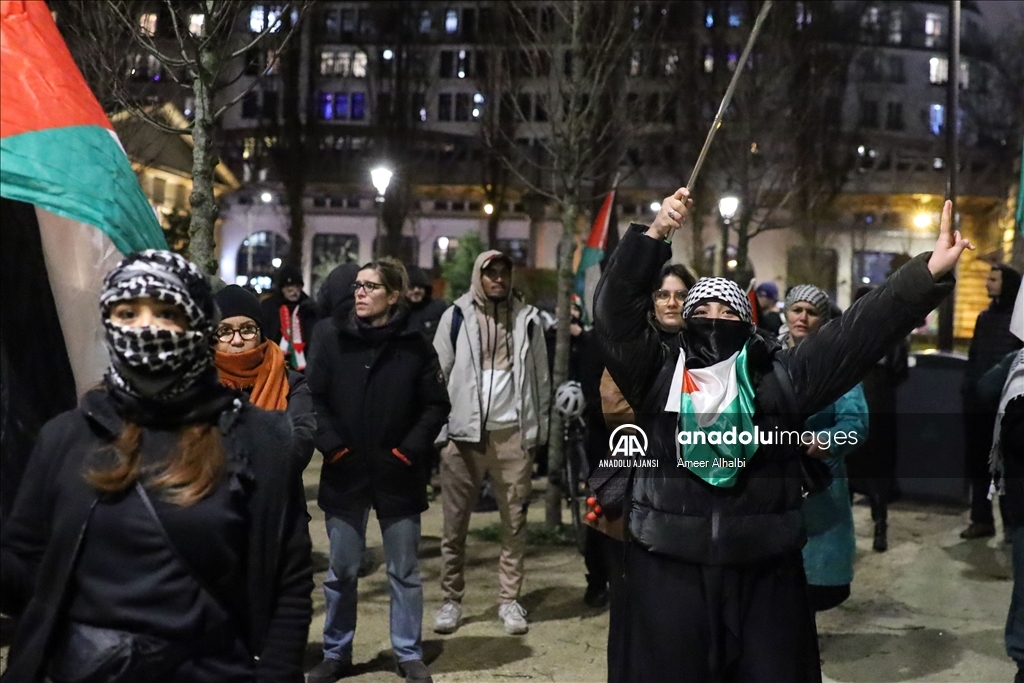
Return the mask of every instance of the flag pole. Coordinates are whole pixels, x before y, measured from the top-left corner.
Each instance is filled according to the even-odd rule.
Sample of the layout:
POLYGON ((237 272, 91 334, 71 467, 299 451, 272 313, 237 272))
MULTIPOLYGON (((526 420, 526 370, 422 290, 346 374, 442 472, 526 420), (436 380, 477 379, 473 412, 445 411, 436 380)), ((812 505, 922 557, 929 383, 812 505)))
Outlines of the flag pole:
POLYGON ((688 181, 685 186, 692 192, 697 178, 705 160, 711 144, 734 94, 740 76, 745 66, 764 21, 772 4, 772 0, 766 0, 757 17, 747 42, 717 112, 688 181))
MULTIPOLYGON (((949 10, 950 28, 948 48, 947 92, 944 122, 946 137, 946 151, 947 179, 946 198, 952 202, 952 217, 954 230, 960 228, 957 209, 959 178, 958 134, 959 120, 959 93, 961 0, 950 0, 949 10)), ((952 352, 954 345, 954 296, 946 297, 939 308, 938 347, 940 351, 952 352)))
MULTIPOLYGON (((708 132, 686 186, 692 193, 696 181, 717 131, 721 126, 722 120, 736 89, 740 75, 743 71, 753 47, 772 4, 772 0, 766 0, 760 10, 743 51, 719 107, 713 122, 708 132)), ((666 241, 670 241, 674 233, 673 228, 666 237, 666 241)))

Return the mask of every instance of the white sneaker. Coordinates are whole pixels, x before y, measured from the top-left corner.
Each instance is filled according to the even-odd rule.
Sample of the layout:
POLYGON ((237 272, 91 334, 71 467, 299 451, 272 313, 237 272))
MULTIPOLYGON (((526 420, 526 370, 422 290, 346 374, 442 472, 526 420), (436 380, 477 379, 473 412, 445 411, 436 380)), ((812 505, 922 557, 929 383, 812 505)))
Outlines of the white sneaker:
POLYGON ((433 629, 435 633, 444 634, 450 634, 455 632, 458 628, 461 622, 462 612, 461 604, 457 602, 449 600, 444 603, 436 613, 434 625, 433 629))
POLYGON ((527 633, 529 628, 526 618, 527 611, 516 601, 501 604, 498 611, 499 619, 504 623, 504 627, 507 633, 511 635, 519 635, 527 633))

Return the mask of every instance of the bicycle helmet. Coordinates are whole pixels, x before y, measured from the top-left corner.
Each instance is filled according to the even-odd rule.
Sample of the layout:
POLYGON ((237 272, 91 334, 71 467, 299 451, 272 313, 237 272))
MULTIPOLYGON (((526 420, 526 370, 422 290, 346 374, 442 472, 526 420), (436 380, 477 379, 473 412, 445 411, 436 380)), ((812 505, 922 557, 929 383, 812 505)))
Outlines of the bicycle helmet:
POLYGON ((580 417, 583 413, 585 406, 585 401, 581 385, 578 381, 567 381, 559 386, 555 394, 555 408, 559 415, 567 419, 574 419, 580 417))

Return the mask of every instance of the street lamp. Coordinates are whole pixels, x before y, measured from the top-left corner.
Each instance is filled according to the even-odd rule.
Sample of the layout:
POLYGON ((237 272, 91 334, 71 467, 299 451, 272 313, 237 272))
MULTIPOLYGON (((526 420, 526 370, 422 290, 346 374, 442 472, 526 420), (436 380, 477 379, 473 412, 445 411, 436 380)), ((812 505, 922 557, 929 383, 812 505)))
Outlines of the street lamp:
POLYGON ((914 216, 913 223, 914 227, 923 230, 931 227, 932 219, 930 214, 922 212, 914 216))
POLYGON ((483 210, 486 215, 492 215, 494 211, 494 205, 490 203, 486 203, 483 207, 483 210))
POLYGON ((378 167, 371 170, 371 180, 373 185, 378 192, 377 202, 383 202, 385 193, 394 173, 385 167, 378 167))
POLYGON ((656 213, 660 210, 661 206, 661 202, 655 201, 650 204, 649 208, 652 213, 656 213))
POLYGON ((737 264, 733 261, 727 261, 728 257, 729 237, 729 227, 730 221, 735 215, 739 206, 739 199, 731 195, 727 195, 720 198, 719 203, 721 238, 721 253, 719 261, 720 267, 720 273, 724 276, 728 268, 735 268, 737 264))
POLYGON ((263 191, 260 196, 261 201, 266 204, 270 203, 273 199, 272 193, 268 191, 263 191))

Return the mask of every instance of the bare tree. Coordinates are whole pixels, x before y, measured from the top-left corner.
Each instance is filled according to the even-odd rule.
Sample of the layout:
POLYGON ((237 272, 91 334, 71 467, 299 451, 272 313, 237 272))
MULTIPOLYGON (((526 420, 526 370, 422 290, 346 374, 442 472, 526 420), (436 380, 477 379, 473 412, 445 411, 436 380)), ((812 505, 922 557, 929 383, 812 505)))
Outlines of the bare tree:
MULTIPOLYGON (((568 312, 574 284, 573 259, 583 211, 595 196, 594 183, 618 165, 628 127, 623 86, 631 46, 646 37, 630 3, 606 1, 565 0, 542 6, 528 1, 504 3, 505 30, 511 42, 494 66, 497 90, 502 93, 500 100, 489 105, 498 107, 497 117, 507 116, 511 124, 485 128, 488 146, 521 187, 552 202, 560 211, 562 234, 558 247, 558 320, 552 385, 557 386, 567 379, 570 336, 568 312)), ((552 481, 546 507, 547 524, 560 525, 561 424, 557 414, 552 416, 549 477, 552 481)))
POLYGON ((73 55, 104 104, 115 104, 159 129, 192 136, 193 154, 189 258, 210 274, 216 271, 214 227, 219 211, 214 195, 214 175, 218 160, 216 144, 217 122, 226 111, 246 98, 261 76, 276 68, 276 54, 295 32, 289 29, 298 23, 309 2, 301 0, 272 5, 255 4, 246 0, 194 0, 151 2, 70 0, 56 5, 73 55), (169 80, 186 93, 191 105, 191 122, 182 128, 150 114, 154 83, 161 85, 169 80), (144 70, 146 86, 138 78, 144 70), (258 78, 246 79, 254 70, 258 78), (256 70, 252 65, 254 60, 260 65, 256 70))

